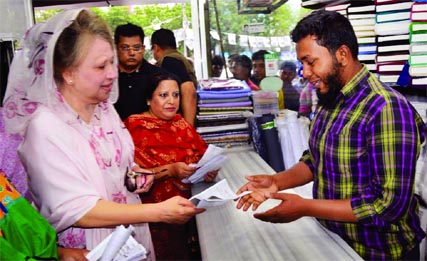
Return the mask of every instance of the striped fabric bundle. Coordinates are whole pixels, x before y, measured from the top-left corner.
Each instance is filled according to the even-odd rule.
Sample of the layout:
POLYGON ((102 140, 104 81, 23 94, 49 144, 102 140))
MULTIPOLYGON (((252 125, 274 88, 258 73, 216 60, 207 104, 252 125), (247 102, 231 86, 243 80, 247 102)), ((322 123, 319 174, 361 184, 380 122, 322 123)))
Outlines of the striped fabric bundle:
POLYGON ((207 143, 222 147, 230 147, 248 145, 250 140, 248 128, 247 117, 252 115, 253 110, 252 93, 249 87, 242 81, 231 79, 232 80, 211 79, 200 81, 201 88, 198 91, 198 98, 197 131, 207 143))
POLYGON ((410 46, 409 50, 410 54, 409 59, 409 73, 411 77, 411 87, 427 91, 427 1, 416 1, 411 5, 411 9, 410 40, 410 46))

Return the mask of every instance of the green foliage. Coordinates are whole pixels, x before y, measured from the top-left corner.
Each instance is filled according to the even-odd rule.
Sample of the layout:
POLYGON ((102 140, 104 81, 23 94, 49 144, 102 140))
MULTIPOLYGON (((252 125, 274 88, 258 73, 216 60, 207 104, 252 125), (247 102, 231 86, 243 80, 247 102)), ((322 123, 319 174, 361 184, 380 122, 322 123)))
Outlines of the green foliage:
MULTIPOLYGON (((176 4, 164 5, 157 4, 159 5, 147 5, 135 6, 132 8, 125 6, 114 6, 106 9, 92 8, 92 10, 106 20, 106 21, 111 27, 113 32, 118 25, 126 23, 132 23, 140 26, 143 28, 146 35, 150 35, 157 29, 161 27, 173 30, 182 28, 183 18, 182 4, 176 4)), ((184 7, 186 15, 190 18, 191 16, 191 8, 190 4, 185 4, 184 7)))
POLYGON ((37 23, 42 22, 47 20, 56 14, 62 11, 62 9, 53 9, 49 10, 40 10, 35 12, 35 22, 37 23))
MULTIPOLYGON (((140 26, 143 28, 146 35, 151 35, 154 30, 161 27, 173 30, 182 28, 183 20, 183 8, 181 4, 158 4, 156 5, 145 5, 129 7, 130 6, 116 6, 105 8, 89 8, 95 13, 104 19, 109 25, 113 32, 119 24, 124 24, 129 22, 140 26)), ((63 10, 57 9, 53 10, 36 10, 36 22, 44 21, 63 10)), ((188 3, 184 5, 184 11, 191 24, 191 7, 188 3)))
MULTIPOLYGON (((225 51, 232 53, 245 51, 245 47, 228 45, 225 33, 242 34, 242 29, 244 24, 257 23, 263 23, 266 31, 255 35, 259 36, 284 36, 288 35, 297 22, 309 10, 300 8, 300 3, 294 0, 290 0, 270 14, 252 14, 238 15, 236 0, 216 0, 219 17, 219 24, 221 29, 225 51), (295 7, 295 2, 299 5, 295 7)), ((183 28, 183 12, 185 12, 191 28, 191 6, 188 2, 184 4, 166 4, 131 6, 117 6, 101 8, 91 8, 91 10, 103 18, 110 26, 113 32, 118 25, 130 22, 143 27, 146 36, 150 36, 155 30, 161 27, 173 30, 183 28)), ((44 21, 63 10, 37 10, 35 14, 36 18, 36 22, 44 21)), ((213 30, 218 31, 215 16, 213 0, 209 0, 207 4, 209 8, 209 27, 213 30)), ((209 36, 212 49, 220 43, 209 36)), ((150 56, 148 51, 145 56, 150 56)), ((179 50, 183 50, 182 44, 179 50)))
MULTIPOLYGON (((122 24, 131 23, 141 26, 143 28, 145 35, 149 37, 157 28, 166 28, 172 30, 183 28, 183 9, 190 23, 191 28, 191 6, 188 2, 187 4, 168 4, 144 5, 129 7, 131 6, 117 6, 101 8, 89 8, 95 13, 104 19, 109 25, 113 33, 117 26, 122 24)), ((37 10, 36 13, 36 22, 44 21, 63 10, 37 10)), ((151 56, 150 52, 146 52, 145 57, 151 60, 151 56)), ((184 47, 181 43, 180 50, 182 51, 184 47)))
MULTIPOLYGON (((290 32, 301 18, 310 10, 301 8, 299 1, 288 1, 270 14, 238 14, 237 5, 235 0, 218 0, 216 1, 219 20, 219 25, 221 30, 225 52, 234 53, 240 53, 249 48, 233 45, 229 45, 226 37, 226 33, 241 34, 248 34, 242 32, 242 29, 245 24, 260 23, 264 23, 265 32, 254 34, 257 36, 289 36, 290 32)), ((214 5, 212 0, 209 3, 210 25, 210 29, 218 31, 218 27, 216 23, 214 5)), ((219 42, 211 37, 210 38, 212 48, 219 43, 219 42)))

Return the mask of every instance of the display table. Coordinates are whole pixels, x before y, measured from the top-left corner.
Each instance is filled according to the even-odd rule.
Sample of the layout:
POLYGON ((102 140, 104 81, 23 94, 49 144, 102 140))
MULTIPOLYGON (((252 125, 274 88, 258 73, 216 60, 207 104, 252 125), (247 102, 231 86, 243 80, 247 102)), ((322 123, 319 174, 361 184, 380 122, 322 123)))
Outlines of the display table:
MULTIPOLYGON (((196 216, 202 257, 203 261, 232 260, 342 260, 363 260, 356 252, 337 235, 326 230, 313 218, 305 217, 293 222, 285 224, 272 224, 255 219, 251 210, 246 212, 236 209, 236 202, 230 201, 223 205, 207 209, 205 212, 196 216)), ((244 175, 265 174, 274 174, 273 170, 254 150, 246 149, 227 151, 228 160, 220 171, 217 180, 227 179, 229 185, 235 191, 245 183, 244 175)), ((257 212, 270 208, 280 202, 276 200, 268 200, 262 204, 257 212)), ((204 183, 194 184, 192 190, 194 195, 209 186, 204 183)), ((299 194, 298 190, 288 190, 288 192, 295 192, 299 194)))

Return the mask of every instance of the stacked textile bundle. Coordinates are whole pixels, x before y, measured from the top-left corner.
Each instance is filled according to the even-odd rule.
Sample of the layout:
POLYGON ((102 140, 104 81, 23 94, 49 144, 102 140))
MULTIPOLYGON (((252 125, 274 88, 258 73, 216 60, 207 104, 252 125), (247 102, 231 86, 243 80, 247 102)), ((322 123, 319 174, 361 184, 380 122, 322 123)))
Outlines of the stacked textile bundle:
POLYGON ((308 149, 309 129, 310 120, 305 117, 298 117, 296 112, 288 110, 282 110, 275 119, 275 124, 277 128, 278 132, 281 149, 283 154, 284 168, 288 169, 298 162, 302 155, 303 155, 304 151, 308 149))
POLYGON ((280 144, 278 132, 277 128, 275 124, 275 115, 270 113, 255 117, 251 117, 248 119, 252 143, 255 150, 277 173, 285 169, 284 163, 284 159, 287 155, 283 155, 282 149, 280 144))
POLYGON ((375 6, 373 0, 365 0, 363 1, 353 1, 347 9, 347 16, 355 31, 355 33, 358 39, 359 47, 359 52, 358 59, 367 66, 370 71, 375 72, 376 70, 376 66, 375 61, 377 53, 377 46, 375 36, 375 6))
POLYGON ((266 91, 260 90, 262 91, 253 92, 252 97, 253 98, 254 116, 260 116, 264 114, 276 114, 279 112, 278 97, 278 92, 266 91))
POLYGON ((411 86, 415 88, 427 90, 427 0, 422 2, 414 2, 411 7, 410 41, 410 46, 409 50, 410 54, 409 61, 409 73, 412 78, 411 81, 411 86))
POLYGON ((347 3, 351 1, 349 0, 303 0, 301 1, 301 5, 303 8, 314 9, 318 9, 323 8, 326 6, 344 3, 347 3))
POLYGON ((397 82, 402 71, 409 58, 409 35, 410 13, 410 9, 412 5, 412 1, 408 0, 404 1, 400 0, 375 0, 376 4, 376 20, 375 31, 377 35, 377 41, 378 45, 376 61, 377 65, 377 72, 380 80, 393 86, 397 85, 397 82))
POLYGON ((334 11, 339 13, 347 17, 347 9, 350 5, 350 3, 331 3, 333 4, 329 4, 323 8, 326 10, 329 11, 334 11))
POLYGON ((336 1, 333 0, 303 0, 301 1, 301 5, 303 8, 314 9, 318 9, 322 8, 327 5, 332 3, 336 1))
POLYGON ((220 147, 239 146, 248 145, 250 140, 248 128, 247 118, 252 115, 253 105, 251 98, 251 91, 249 87, 238 80, 231 79, 231 80, 212 79, 210 80, 203 80, 199 82, 201 87, 198 91, 198 98, 197 131, 208 144, 213 144, 220 147))

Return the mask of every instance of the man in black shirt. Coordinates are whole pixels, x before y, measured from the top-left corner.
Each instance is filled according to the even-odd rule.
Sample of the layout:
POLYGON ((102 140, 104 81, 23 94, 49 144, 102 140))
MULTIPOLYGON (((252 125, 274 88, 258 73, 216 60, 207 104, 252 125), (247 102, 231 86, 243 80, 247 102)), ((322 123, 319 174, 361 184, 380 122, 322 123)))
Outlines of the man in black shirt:
POLYGON ((153 55, 157 62, 156 65, 176 75, 180 81, 180 93, 181 97, 180 104, 180 112, 186 121, 193 125, 195 124, 195 120, 197 108, 197 94, 196 89, 198 85, 193 65, 189 61, 187 58, 177 51, 176 40, 173 32, 170 30, 162 28, 154 32, 151 37, 151 50, 153 55))
POLYGON ((130 23, 121 25, 116 28, 114 37, 119 61, 119 97, 117 101, 114 105, 122 120, 125 120, 130 114, 138 114, 148 110, 147 100, 145 93, 145 87, 151 75, 162 70, 146 61, 144 58, 145 47, 143 43, 145 35, 141 27, 130 23))

